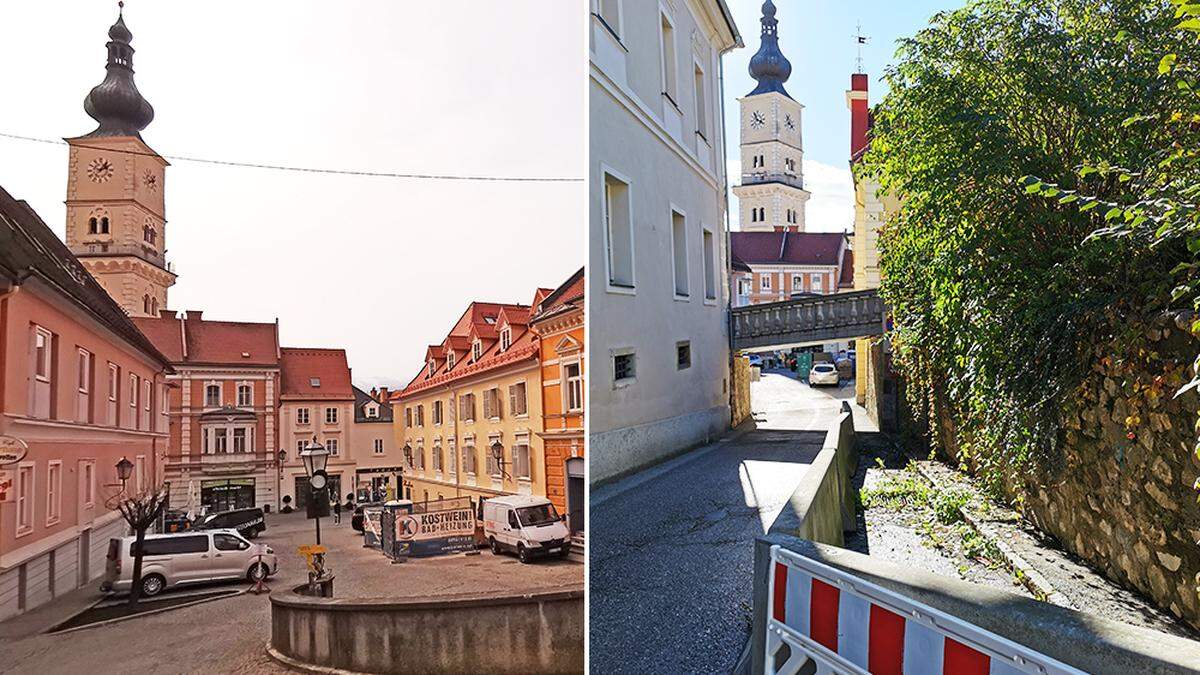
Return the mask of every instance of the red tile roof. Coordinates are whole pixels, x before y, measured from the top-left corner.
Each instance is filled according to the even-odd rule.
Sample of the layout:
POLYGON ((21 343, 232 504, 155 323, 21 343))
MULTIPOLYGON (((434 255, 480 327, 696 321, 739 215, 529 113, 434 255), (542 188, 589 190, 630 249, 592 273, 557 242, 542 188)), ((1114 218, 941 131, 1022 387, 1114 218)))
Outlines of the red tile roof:
POLYGON ((731 254, 748 265, 761 264, 776 264, 834 266, 839 264, 843 247, 846 241, 846 234, 840 233, 773 232, 731 232, 731 254))
POLYGON ((234 322, 160 316, 156 317, 131 317, 135 324, 174 365, 278 366, 279 361, 277 323, 234 322))
POLYGON ((281 400, 314 399, 353 399, 354 395, 345 349, 303 348, 282 348, 281 353, 281 400))
POLYGON ((580 269, 544 298, 540 304, 536 306, 536 311, 533 316, 532 321, 538 321, 568 310, 584 300, 585 277, 584 268, 580 269))
POLYGON ((840 277, 838 283, 838 288, 853 288, 854 284, 854 264, 853 251, 849 249, 844 251, 842 266, 840 272, 840 277))

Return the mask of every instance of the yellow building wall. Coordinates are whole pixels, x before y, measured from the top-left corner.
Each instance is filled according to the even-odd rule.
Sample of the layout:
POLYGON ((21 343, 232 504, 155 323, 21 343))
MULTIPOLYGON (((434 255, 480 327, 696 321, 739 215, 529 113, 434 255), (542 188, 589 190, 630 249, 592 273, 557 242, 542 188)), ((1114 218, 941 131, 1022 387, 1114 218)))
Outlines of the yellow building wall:
POLYGON ((543 442, 539 435, 543 428, 542 382, 537 362, 528 359, 519 365, 454 382, 410 395, 393 401, 395 444, 405 470, 406 497, 418 501, 465 496, 486 498, 504 494, 530 494, 542 496, 546 494, 543 442), (515 475, 513 450, 517 441, 529 444, 530 479, 524 480, 515 475), (497 439, 504 445, 505 475, 488 474, 487 469, 491 443, 497 439), (497 386, 501 394, 500 417, 491 419, 483 417, 484 391, 497 386), (526 415, 512 415, 508 386, 524 382, 526 394, 526 415), (465 394, 475 394, 475 419, 471 421, 459 420, 459 400, 465 394), (463 468, 463 448, 470 448, 475 460, 476 471, 473 476, 463 468), (433 411, 435 401, 443 402, 444 414, 441 424, 434 424, 433 411), (440 448, 443 461, 440 470, 434 468, 433 454, 440 448), (407 464, 403 458, 403 448, 407 445, 412 448, 412 464, 407 464), (422 408, 423 425, 417 425, 417 406, 422 408), (408 427, 406 410, 411 410, 412 425, 408 427))

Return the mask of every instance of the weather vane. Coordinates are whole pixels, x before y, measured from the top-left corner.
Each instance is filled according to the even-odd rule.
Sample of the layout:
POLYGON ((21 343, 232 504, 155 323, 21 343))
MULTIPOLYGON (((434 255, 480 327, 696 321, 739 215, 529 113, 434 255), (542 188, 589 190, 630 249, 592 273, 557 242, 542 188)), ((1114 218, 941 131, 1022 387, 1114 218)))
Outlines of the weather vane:
POLYGON ((856 42, 857 50, 856 66, 858 74, 863 72, 863 46, 868 43, 869 37, 862 34, 861 22, 858 22, 856 28, 856 35, 853 36, 856 42))

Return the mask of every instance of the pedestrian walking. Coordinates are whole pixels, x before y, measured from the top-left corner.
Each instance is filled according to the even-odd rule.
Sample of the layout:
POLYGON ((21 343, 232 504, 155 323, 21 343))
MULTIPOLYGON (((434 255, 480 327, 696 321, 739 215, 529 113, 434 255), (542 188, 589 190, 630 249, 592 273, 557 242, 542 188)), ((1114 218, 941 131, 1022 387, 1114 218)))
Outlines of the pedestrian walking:
POLYGON ((341 518, 341 513, 342 509, 340 500, 334 499, 334 524, 340 524, 341 518))

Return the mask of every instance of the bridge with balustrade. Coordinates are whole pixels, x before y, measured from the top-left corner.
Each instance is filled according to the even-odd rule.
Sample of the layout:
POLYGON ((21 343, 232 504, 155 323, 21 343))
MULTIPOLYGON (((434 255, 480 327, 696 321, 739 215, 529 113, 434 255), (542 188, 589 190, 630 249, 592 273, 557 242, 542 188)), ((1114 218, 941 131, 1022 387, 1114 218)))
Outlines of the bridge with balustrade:
POLYGON ((735 307, 732 311, 733 347, 738 350, 765 349, 848 340, 883 334, 888 309, 875 289, 832 294, 803 296, 783 301, 735 307))

